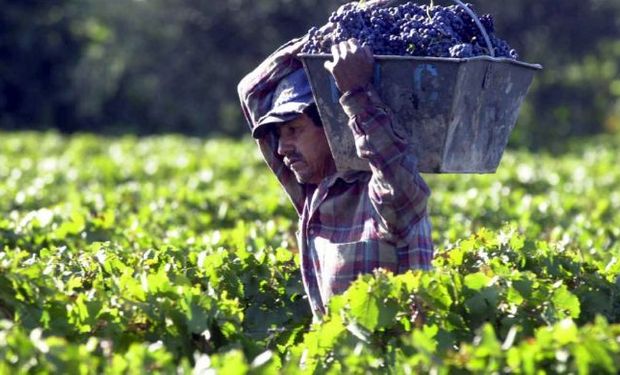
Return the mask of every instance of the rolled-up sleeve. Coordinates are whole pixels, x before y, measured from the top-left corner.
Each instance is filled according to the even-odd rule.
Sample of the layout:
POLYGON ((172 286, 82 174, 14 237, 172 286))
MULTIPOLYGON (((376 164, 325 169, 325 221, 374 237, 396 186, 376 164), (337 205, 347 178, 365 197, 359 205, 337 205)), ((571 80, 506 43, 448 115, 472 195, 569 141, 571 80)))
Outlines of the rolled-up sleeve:
POLYGON ((384 104, 371 84, 365 88, 345 93, 339 101, 349 118, 349 124, 354 136, 358 156, 369 161, 372 175, 369 185, 369 197, 377 213, 381 228, 389 235, 403 241, 408 241, 417 237, 418 228, 416 224, 425 218, 430 190, 418 172, 417 160, 410 150, 408 142, 394 131, 395 118, 388 107, 384 104))

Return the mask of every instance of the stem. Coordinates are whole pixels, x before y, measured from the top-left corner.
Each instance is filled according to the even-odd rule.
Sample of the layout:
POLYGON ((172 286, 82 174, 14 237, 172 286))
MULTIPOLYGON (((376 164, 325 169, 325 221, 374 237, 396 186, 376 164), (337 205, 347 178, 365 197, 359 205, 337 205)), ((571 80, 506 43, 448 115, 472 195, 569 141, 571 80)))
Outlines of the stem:
POLYGON ((430 12, 432 8, 434 8, 435 4, 434 6, 434 0, 430 0, 430 6, 431 7, 427 8, 427 16, 429 20, 432 18, 430 12))

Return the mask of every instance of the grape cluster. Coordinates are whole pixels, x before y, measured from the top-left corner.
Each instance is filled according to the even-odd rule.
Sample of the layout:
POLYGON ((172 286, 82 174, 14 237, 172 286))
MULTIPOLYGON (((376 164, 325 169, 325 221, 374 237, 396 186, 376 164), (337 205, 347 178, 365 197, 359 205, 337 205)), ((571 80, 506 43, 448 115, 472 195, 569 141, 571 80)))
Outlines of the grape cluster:
MULTIPOLYGON (((375 55, 425 56, 465 58, 481 55, 491 55, 480 29, 470 15, 461 6, 438 6, 420 5, 410 2, 398 6, 388 7, 373 6, 366 7, 353 3, 348 3, 332 14, 326 27, 310 29, 308 42, 304 46, 302 52, 314 54, 323 53, 331 53, 331 46, 352 38, 358 39, 363 46, 369 46, 375 55)), ((507 42, 495 36, 493 19, 491 15, 485 14, 480 17, 480 21, 486 30, 496 57, 518 58, 517 52, 509 46, 507 42)), ((473 5, 466 4, 471 10, 473 5)))

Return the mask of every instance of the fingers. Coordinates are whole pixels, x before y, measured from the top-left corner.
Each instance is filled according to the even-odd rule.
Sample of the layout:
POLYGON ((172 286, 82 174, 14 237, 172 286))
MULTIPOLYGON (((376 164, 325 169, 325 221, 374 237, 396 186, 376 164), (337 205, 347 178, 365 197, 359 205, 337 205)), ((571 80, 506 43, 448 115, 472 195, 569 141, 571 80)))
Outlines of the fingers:
POLYGON ((324 64, 324 68, 331 73, 333 72, 334 63, 332 61, 327 60, 324 64))
POLYGON ((327 69, 330 73, 334 71, 333 70, 335 63, 339 60, 340 56, 339 47, 335 44, 331 46, 331 50, 332 56, 333 61, 327 60, 324 64, 325 69, 327 69))
POLYGON ((350 38, 352 39, 348 39, 346 43, 348 48, 353 53, 357 52, 357 51, 359 48, 359 44, 356 39, 350 38))
POLYGON ((334 63, 341 59, 345 58, 349 53, 353 52, 353 51, 349 45, 348 42, 340 42, 340 43, 332 45, 331 47, 331 51, 334 62, 334 63))
POLYGON ((352 38, 347 41, 350 52, 354 54, 361 54, 361 56, 360 57, 368 61, 373 61, 374 57, 371 48, 367 46, 362 47, 357 39, 352 38))
POLYGON ((340 52, 340 57, 344 58, 348 55, 349 49, 348 43, 346 42, 341 42, 338 44, 339 54, 340 52))
POLYGON ((328 71, 333 72, 334 67, 343 60, 349 60, 361 62, 365 60, 367 62, 372 62, 374 59, 371 49, 367 46, 362 47, 357 39, 352 38, 345 41, 340 42, 331 46, 331 51, 333 60, 324 62, 324 66, 328 71))
POLYGON ((336 60, 339 58, 339 49, 338 45, 335 44, 331 46, 331 50, 333 59, 336 60))
POLYGON ((354 38, 350 38, 347 42, 348 45, 351 52, 355 53, 359 51, 360 50, 368 50, 372 56, 372 52, 368 46, 362 46, 358 40, 354 38))

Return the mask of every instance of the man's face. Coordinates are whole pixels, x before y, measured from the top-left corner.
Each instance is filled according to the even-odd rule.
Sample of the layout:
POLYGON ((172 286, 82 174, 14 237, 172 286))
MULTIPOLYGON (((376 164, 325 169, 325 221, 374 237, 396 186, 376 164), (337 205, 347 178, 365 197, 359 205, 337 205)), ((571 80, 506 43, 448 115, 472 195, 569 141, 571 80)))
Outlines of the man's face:
POLYGON ((278 154, 284 158, 284 163, 295 175, 298 182, 303 183, 319 184, 322 179, 335 172, 335 164, 329 148, 323 128, 316 126, 305 113, 292 120, 276 127, 276 131, 278 135, 278 154))

